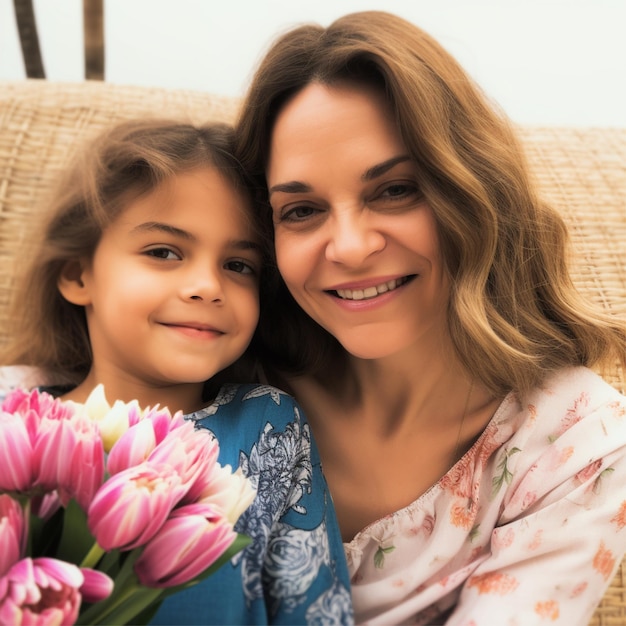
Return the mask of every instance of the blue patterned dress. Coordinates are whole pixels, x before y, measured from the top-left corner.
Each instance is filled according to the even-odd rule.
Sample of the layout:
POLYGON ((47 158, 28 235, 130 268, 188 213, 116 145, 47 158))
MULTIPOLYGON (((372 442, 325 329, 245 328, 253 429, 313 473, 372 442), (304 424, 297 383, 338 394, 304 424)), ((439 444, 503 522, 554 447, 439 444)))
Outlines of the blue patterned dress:
POLYGON ((319 455, 304 415, 292 397, 272 387, 255 385, 224 385, 212 405, 187 417, 195 422, 198 428, 208 428, 220 443, 219 463, 235 468, 240 465, 257 490, 256 499, 241 517, 234 529, 253 538, 251 544, 215 573, 195 586, 166 599, 152 620, 151 624, 352 624, 353 620, 347 568, 340 534, 329 492, 321 470, 319 455))

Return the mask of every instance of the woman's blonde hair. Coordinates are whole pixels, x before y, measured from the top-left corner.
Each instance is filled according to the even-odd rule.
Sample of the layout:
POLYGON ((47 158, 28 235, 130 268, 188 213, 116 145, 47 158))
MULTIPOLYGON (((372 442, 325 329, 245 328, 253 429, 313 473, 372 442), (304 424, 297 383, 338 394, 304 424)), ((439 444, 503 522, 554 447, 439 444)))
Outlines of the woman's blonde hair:
MULTIPOLYGON (((316 25, 301 26, 283 35, 273 44, 259 66, 246 97, 237 128, 237 154, 259 187, 267 236, 271 236, 271 214, 264 185, 272 128, 284 104, 312 81, 328 85, 347 82, 377 87, 387 96, 405 144, 417 165, 420 188, 436 216, 443 255, 452 284, 447 327, 458 357, 466 369, 476 375, 494 394, 501 395, 512 389, 524 391, 540 383, 548 372, 569 365, 596 365, 611 357, 626 362, 626 331, 623 322, 592 307, 574 289, 567 266, 567 231, 561 216, 539 199, 529 176, 523 152, 506 117, 496 110, 450 54, 425 32, 405 20, 383 12, 360 12, 342 17, 325 29, 316 25)), ((276 274, 274 309, 271 316, 273 327, 264 326, 265 350, 278 368, 311 372, 337 353, 337 343, 299 309, 276 274)))
POLYGON ((250 183, 233 153, 233 132, 231 127, 218 123, 199 127, 168 120, 136 120, 121 123, 103 133, 82 150, 61 180, 53 196, 40 233, 36 236, 32 258, 20 280, 19 287, 13 300, 10 318, 15 326, 10 334, 10 342, 0 360, 2 364, 36 365, 57 384, 77 385, 88 374, 92 360, 84 307, 72 304, 63 298, 57 287, 59 276, 68 262, 92 257, 103 232, 131 202, 153 190, 171 176, 203 166, 215 167, 245 197, 250 198, 250 183))

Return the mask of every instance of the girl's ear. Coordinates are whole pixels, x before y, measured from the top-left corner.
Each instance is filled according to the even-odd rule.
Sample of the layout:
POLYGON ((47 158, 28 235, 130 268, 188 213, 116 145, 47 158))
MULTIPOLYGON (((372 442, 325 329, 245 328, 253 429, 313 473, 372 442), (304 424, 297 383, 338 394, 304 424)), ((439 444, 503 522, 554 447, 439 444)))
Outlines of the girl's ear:
POLYGON ((82 278, 84 269, 81 261, 78 260, 66 261, 57 281, 57 286, 62 296, 69 302, 76 305, 85 306, 91 303, 90 294, 82 278))

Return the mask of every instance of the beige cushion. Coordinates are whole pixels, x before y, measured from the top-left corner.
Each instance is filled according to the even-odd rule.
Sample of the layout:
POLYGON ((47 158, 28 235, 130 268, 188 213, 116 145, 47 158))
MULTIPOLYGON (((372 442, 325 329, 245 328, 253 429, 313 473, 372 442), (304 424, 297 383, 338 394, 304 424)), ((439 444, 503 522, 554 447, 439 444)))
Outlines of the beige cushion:
MULTIPOLYGON (((5 324, 8 300, 14 287, 14 263, 19 262, 27 225, 33 220, 58 173, 67 163, 74 149, 87 138, 115 121, 139 116, 176 117, 198 123, 214 120, 233 122, 239 102, 235 99, 203 93, 111 85, 100 82, 62 84, 36 80, 16 82, 0 82, 0 344, 6 340, 5 324)), ((578 287, 612 313, 626 317, 626 129, 560 128, 522 127, 521 131, 532 169, 546 198, 562 212, 571 229, 573 276, 578 287)), ((591 622, 596 626, 626 625, 626 601, 621 568, 591 622)), ((604 375, 617 389, 624 390, 624 374, 617 365, 604 375)))

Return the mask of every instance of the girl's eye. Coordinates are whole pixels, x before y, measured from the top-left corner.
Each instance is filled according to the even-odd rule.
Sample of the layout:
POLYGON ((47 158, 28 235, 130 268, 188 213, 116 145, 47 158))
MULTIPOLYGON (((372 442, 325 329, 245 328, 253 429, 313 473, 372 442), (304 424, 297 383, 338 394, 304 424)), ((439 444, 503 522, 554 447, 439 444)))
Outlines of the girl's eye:
POLYGON ((168 260, 180 260, 181 256, 169 248, 161 247, 159 248, 153 248, 145 251, 145 255, 159 259, 168 260))
POLYGON ((292 221, 290 222, 304 221, 313 217, 319 213, 319 209, 305 205, 299 205, 283 211, 279 216, 279 221, 292 221))
POLYGON ((244 261, 240 260, 234 260, 226 263, 225 268, 229 270, 237 273, 246 274, 256 274, 256 268, 250 264, 244 261))

